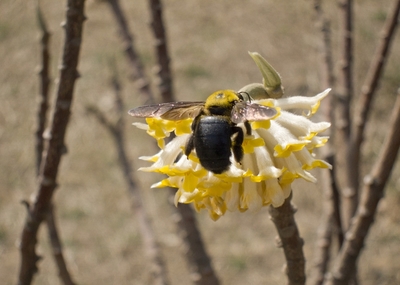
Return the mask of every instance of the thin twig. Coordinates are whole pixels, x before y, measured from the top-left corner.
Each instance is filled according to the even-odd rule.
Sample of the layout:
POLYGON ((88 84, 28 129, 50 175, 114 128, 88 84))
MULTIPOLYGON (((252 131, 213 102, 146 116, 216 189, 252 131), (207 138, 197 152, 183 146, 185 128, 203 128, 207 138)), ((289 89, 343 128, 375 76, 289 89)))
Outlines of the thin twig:
MULTIPOLYGON (((323 190, 324 196, 323 216, 319 227, 317 241, 313 263, 313 269, 310 276, 311 284, 321 285, 328 267, 329 262, 331 258, 331 250, 333 237, 337 235, 341 247, 343 236, 341 225, 340 204, 339 193, 337 187, 335 175, 335 163, 333 147, 332 143, 329 141, 321 153, 322 157, 333 166, 333 170, 320 170, 322 180, 319 184, 323 190)), ((335 78, 334 79, 330 23, 326 18, 322 9, 321 0, 314 0, 314 8, 316 12, 317 20, 317 25, 322 38, 320 51, 321 55, 321 68, 322 74, 321 87, 324 89, 334 86, 335 78)), ((321 108, 322 120, 330 122, 334 125, 334 117, 333 113, 334 107, 334 97, 328 96, 327 100, 322 103, 321 108)), ((331 137, 334 135, 331 133, 331 137)))
POLYGON ((142 203, 143 199, 132 174, 132 166, 127 154, 124 139, 124 122, 123 115, 125 115, 123 101, 120 90, 121 90, 120 84, 116 74, 115 71, 112 80, 112 84, 115 91, 115 105, 118 115, 118 119, 114 125, 102 112, 95 107, 87 107, 87 111, 94 115, 98 120, 111 134, 114 140, 118 153, 118 158, 128 189, 131 199, 131 205, 137 218, 142 239, 147 256, 150 264, 149 268, 151 279, 148 284, 161 285, 165 285, 169 284, 165 263, 162 257, 160 247, 156 240, 154 231, 152 227, 151 220, 142 203))
POLYGON ((364 132, 368 119, 368 115, 370 112, 370 106, 379 82, 386 61, 388 57, 390 45, 394 38, 400 11, 400 0, 397 0, 393 8, 385 23, 381 34, 381 38, 374 56, 369 68, 365 81, 362 87, 361 92, 354 117, 354 122, 351 139, 351 153, 353 153, 354 164, 359 166, 360 162, 361 145, 364 138, 364 132))
POLYGON ((389 127, 389 131, 386 137, 377 160, 370 174, 365 177, 362 192, 361 200, 356 213, 349 230, 345 237, 344 243, 339 255, 335 262, 332 273, 326 283, 328 285, 345 285, 354 272, 359 255, 364 245, 364 241, 373 222, 375 217, 378 203, 383 196, 385 187, 396 159, 400 145, 400 137, 397 132, 400 128, 400 90, 391 116, 391 121, 389 127))
POLYGON ((269 212, 271 219, 275 225, 280 239, 279 245, 283 247, 284 252, 286 259, 286 272, 288 279, 288 285, 304 285, 306 280, 305 271, 305 260, 303 252, 303 240, 300 236, 294 217, 295 209, 291 203, 292 193, 285 201, 282 206, 275 208, 271 206, 269 208, 269 212))
MULTIPOLYGON (((199 231, 194 211, 188 204, 179 204, 177 208, 179 215, 179 220, 177 221, 178 229, 180 235, 184 244, 183 247, 187 249, 186 255, 185 255, 188 261, 188 265, 191 276, 192 282, 197 285, 217 285, 221 284, 216 275, 212 266, 211 260, 206 251, 205 248, 200 231, 199 231)), ((176 189, 170 188, 171 196, 175 196, 176 189)))
MULTIPOLYGON (((184 242, 187 247, 187 251, 185 255, 194 284, 201 285, 217 285, 220 283, 216 274, 212 266, 211 260, 207 253, 199 230, 195 221, 195 215, 193 209, 188 205, 179 205, 178 210, 180 218, 177 224, 184 242)), ((162 14, 162 4, 160 0, 149 0, 149 4, 152 16, 151 26, 156 40, 156 54, 158 62, 157 73, 159 77, 159 87, 163 103, 166 102, 174 101, 173 85, 170 64, 170 59, 168 53, 166 32, 164 26, 162 14)), ((172 201, 175 194, 175 190, 170 188, 170 200, 172 201)))
POLYGON ((43 150, 43 134, 45 129, 46 123, 46 118, 48 107, 48 98, 50 81, 49 72, 50 59, 49 48, 49 41, 51 35, 47 28, 47 26, 38 2, 37 5, 37 16, 40 28, 42 33, 41 36, 41 56, 42 62, 41 69, 39 73, 40 81, 40 106, 38 112, 38 122, 37 129, 35 133, 36 143, 36 171, 38 176, 39 172, 43 150))
MULTIPOLYGON (((341 19, 342 44, 341 57, 342 55, 339 78, 339 92, 335 103, 336 113, 334 122, 335 132, 335 146, 336 156, 335 161, 337 170, 335 179, 340 186, 341 202, 341 208, 342 212, 340 214, 342 227, 341 232, 347 231, 352 218, 354 215, 358 205, 359 179, 359 166, 353 158, 354 153, 351 153, 350 138, 352 127, 352 123, 350 115, 350 111, 353 94, 353 0, 342 0, 339 2, 341 19)), ((357 285, 357 270, 355 269, 352 277, 353 285, 357 285)))
POLYGON ((359 174, 353 164, 353 161, 349 158, 351 154, 349 147, 351 126, 352 122, 350 118, 350 110, 353 93, 353 31, 352 27, 353 13, 352 8, 353 0, 340 0, 341 30, 342 45, 341 50, 341 66, 338 81, 339 85, 338 88, 337 99, 335 105, 336 110, 335 125, 335 138, 336 160, 339 167, 337 167, 338 180, 341 190, 343 211, 342 216, 344 229, 347 230, 351 219, 355 212, 358 201, 358 186, 359 174))
POLYGON ((160 80, 159 83, 159 89, 161 93, 161 97, 163 102, 169 102, 173 101, 173 92, 172 77, 170 67, 170 59, 168 54, 168 50, 166 33, 163 22, 162 13, 162 5, 161 0, 149 0, 152 16, 152 20, 151 25, 156 41, 156 54, 158 61, 157 74, 160 80))
MULTIPOLYGON (((321 0, 314 0, 314 8, 316 12, 317 18, 317 24, 319 29, 321 33, 321 38, 322 38, 320 51, 322 58, 321 62, 323 67, 321 68, 323 76, 322 77, 322 88, 332 88, 335 82, 334 69, 332 52, 331 35, 330 21, 326 18, 322 9, 321 0)), ((325 99, 331 98, 333 96, 329 96, 325 99)), ((329 116, 332 116, 329 111, 329 116)), ((329 103, 325 105, 330 105, 329 103)))
POLYGON ((67 268, 66 264, 62 250, 62 245, 59 236, 56 222, 54 218, 54 206, 51 204, 49 207, 48 212, 46 216, 46 222, 48 230, 49 236, 51 242, 53 255, 58 269, 58 274, 60 278, 64 285, 75 285, 67 268))
MULTIPOLYGON (((318 285, 323 284, 325 273, 327 271, 330 258, 330 254, 332 242, 333 231, 332 227, 333 223, 333 216, 329 213, 325 213, 323 217, 319 227, 317 240, 316 247, 316 252, 314 255, 313 266, 312 271, 310 276, 311 284, 318 285)), ((328 200, 325 207, 327 208, 331 205, 328 200)))
POLYGON ((155 99, 150 87, 150 81, 144 72, 144 68, 142 63, 134 47, 134 38, 131 32, 127 22, 126 17, 120 4, 119 0, 106 0, 109 4, 115 18, 120 29, 120 34, 122 38, 125 49, 125 53, 129 59, 132 75, 132 79, 137 81, 138 88, 141 93, 146 104, 155 104, 155 99))
POLYGON ((80 48, 83 23, 85 19, 84 12, 84 0, 68 0, 67 5, 65 30, 66 34, 64 45, 63 57, 59 83, 57 93, 55 109, 51 126, 50 135, 47 139, 39 176, 39 183, 37 193, 33 204, 29 207, 28 216, 25 222, 21 237, 20 249, 21 257, 21 261, 18 279, 18 285, 24 285, 31 284, 34 275, 38 270, 37 264, 38 256, 35 251, 37 240, 37 234, 40 224, 44 219, 49 208, 54 191, 56 187, 56 181, 59 165, 64 148, 64 139, 69 119, 75 81, 78 76, 77 68, 80 48))
POLYGON ((340 89, 339 99, 341 118, 344 123, 340 126, 340 130, 343 134, 344 140, 349 137, 351 128, 350 111, 350 104, 353 93, 353 40, 353 0, 342 0, 339 2, 341 21, 342 44, 341 51, 341 61, 339 77, 340 89))
MULTIPOLYGON (((37 15, 40 29, 42 33, 41 42, 41 54, 42 62, 40 74, 40 106, 38 112, 38 127, 35 134, 36 140, 36 170, 38 176, 39 174, 43 150, 43 135, 47 119, 47 115, 50 79, 49 74, 49 66, 50 62, 49 45, 50 34, 47 28, 47 26, 38 1, 37 4, 37 15)), ((53 254, 59 272, 59 276, 64 285, 74 285, 66 265, 62 250, 62 246, 60 241, 54 216, 54 210, 52 204, 46 216, 46 223, 49 231, 49 235, 52 246, 53 254)))
MULTIPOLYGON (((335 177, 334 170, 322 170, 321 177, 321 187, 324 191, 324 200, 323 209, 324 211, 318 234, 316 251, 313 263, 313 269, 311 273, 311 284, 320 285, 323 283, 325 274, 327 272, 329 263, 331 258, 331 248, 334 236, 338 239, 339 250, 343 242, 343 235, 340 217, 340 204, 339 193, 334 178, 335 177)), ((331 155, 324 159, 334 167, 334 156, 331 155)))
MULTIPOLYGON (((336 111, 334 124, 335 128, 335 132, 336 170, 336 180, 337 184, 340 188, 341 202, 340 213, 342 229, 343 233, 349 229, 350 223, 356 211, 358 203, 359 181, 360 175, 359 166, 352 157, 351 149, 350 145, 352 120, 350 112, 353 95, 353 85, 354 81, 353 72, 353 0, 341 0, 339 1, 342 28, 341 29, 342 43, 340 71, 338 79, 339 84, 337 98, 335 105, 336 111)), ((355 269, 352 276, 352 285, 358 285, 357 274, 357 270, 355 269)))

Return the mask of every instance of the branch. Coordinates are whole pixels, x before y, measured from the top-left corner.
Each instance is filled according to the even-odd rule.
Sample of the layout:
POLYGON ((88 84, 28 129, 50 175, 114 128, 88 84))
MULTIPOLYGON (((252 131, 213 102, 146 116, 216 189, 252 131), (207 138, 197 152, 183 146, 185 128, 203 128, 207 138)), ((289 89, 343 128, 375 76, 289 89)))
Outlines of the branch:
POLYGON ((145 73, 143 65, 134 47, 134 38, 130 30, 124 13, 118 0, 106 0, 109 4, 115 18, 120 29, 120 33, 125 47, 125 53, 129 60, 132 74, 132 78, 138 82, 138 88, 142 95, 146 104, 155 104, 155 99, 150 87, 150 82, 145 73))
POLYGON ((343 242, 343 235, 340 216, 340 202, 338 189, 334 179, 335 175, 334 170, 335 169, 334 156, 330 155, 325 160, 333 166, 333 170, 321 170, 321 188, 323 189, 324 195, 323 216, 318 233, 317 246, 313 264, 313 269, 311 275, 311 284, 319 285, 323 284, 325 273, 327 272, 330 259, 333 236, 336 236, 338 240, 339 250, 343 242))
POLYGON ((388 17, 383 27, 381 39, 370 66, 364 83, 361 92, 359 101, 354 118, 355 123, 353 133, 352 131, 351 151, 354 155, 354 159, 359 165, 361 147, 364 137, 364 130, 367 123, 371 102, 377 88, 389 51, 390 45, 394 39, 396 27, 397 27, 400 10, 400 0, 397 0, 393 9, 391 9, 391 13, 388 17))
MULTIPOLYGON (((335 169, 336 165, 332 143, 329 140, 327 144, 321 152, 321 156, 333 166, 333 170, 321 170, 321 179, 319 184, 323 190, 324 196, 323 216, 319 227, 316 247, 311 275, 311 284, 319 285, 323 282, 325 273, 326 273, 331 256, 331 251, 333 236, 337 236, 339 243, 339 249, 343 241, 343 234, 341 221, 339 191, 337 187, 336 180, 335 169)), ((331 34, 330 23, 326 18, 322 9, 321 0, 314 0, 314 8, 317 15, 317 24, 322 38, 320 51, 321 55, 321 60, 322 88, 333 87, 335 82, 333 70, 333 60, 331 40, 331 34)), ((334 125, 334 117, 333 110, 335 110, 333 97, 329 96, 328 101, 324 101, 321 106, 323 120, 330 122, 334 125)))
POLYGON ((66 265, 62 250, 62 245, 59 237, 55 219, 54 218, 54 206, 50 204, 46 218, 46 222, 51 243, 52 247, 53 254, 56 264, 58 268, 58 273, 60 278, 64 285, 75 285, 70 275, 66 265))
POLYGON ((335 143, 337 167, 338 179, 341 191, 343 202, 343 225, 345 230, 348 229, 350 221, 354 214, 357 206, 358 200, 359 174, 358 165, 355 165, 349 148, 351 125, 350 113, 351 101, 353 94, 353 35, 352 23, 353 13, 352 8, 353 0, 341 0, 340 5, 342 42, 341 53, 341 67, 339 75, 339 85, 336 104, 335 105, 336 111, 335 124, 335 143))
POLYGON ((342 55, 340 70, 340 93, 339 97, 340 112, 342 116, 343 123, 340 129, 343 134, 343 139, 348 139, 351 130, 350 109, 350 104, 353 93, 353 73, 352 75, 353 67, 353 29, 352 25, 353 19, 353 0, 341 0, 339 4, 340 8, 342 41, 341 54, 342 55))
MULTIPOLYGON (((160 68, 159 67, 160 72, 158 73, 161 79, 159 87, 160 86, 162 97, 164 102, 169 101, 173 101, 172 84, 172 79, 170 74, 169 61, 166 45, 165 33, 162 20, 161 5, 158 1, 152 1, 150 4, 152 10, 153 22, 152 26, 153 28, 157 43, 157 57, 159 62, 160 68)), ((139 76, 142 75, 142 81, 146 83, 144 72, 141 72, 142 66, 136 54, 132 43, 133 39, 126 22, 125 17, 118 1, 114 0, 109 0, 110 3, 119 25, 125 42, 127 46, 126 51, 128 56, 131 60, 133 68, 138 70, 139 76)), ((192 266, 192 268, 197 267, 195 268, 211 267, 209 264, 203 265, 201 264, 197 266, 192 266)), ((146 103, 152 103, 148 101, 154 101, 154 96, 148 96, 148 100, 146 103)), ((189 244, 196 244, 196 242, 189 242, 189 244)), ((202 258, 195 258, 195 260, 202 260, 202 258)), ((188 211, 192 211, 189 207, 188 211)), ((205 251, 202 247, 202 251, 205 252, 205 251)), ((103 122, 107 122, 104 119, 103 122)), ((182 230, 185 231, 184 227, 182 230)), ((186 236, 191 237, 192 235, 186 236)))
POLYGON ((292 193, 285 201, 282 206, 275 208, 271 206, 269 208, 269 212, 271 219, 275 225, 280 239, 280 244, 283 248, 285 256, 287 262, 286 267, 286 273, 288 277, 288 285, 304 285, 306 280, 305 271, 305 260, 302 248, 304 243, 302 238, 301 238, 294 218, 295 208, 291 205, 292 193))
MULTIPOLYGON (((332 226, 334 222, 333 217, 330 213, 325 213, 320 224, 316 245, 316 251, 313 262, 313 267, 311 273, 311 284, 320 285, 323 283, 324 277, 327 270, 330 258, 331 247, 332 243, 333 230, 332 226)), ((329 199, 327 205, 323 208, 331 206, 329 204, 329 199)), ((329 210, 324 210, 327 212, 329 210)))
POLYGON ((168 53, 166 33, 163 22, 162 15, 162 5, 161 0, 149 0, 152 16, 152 20, 151 25, 156 41, 156 53, 158 61, 157 74, 160 80, 159 84, 159 88, 163 102, 169 102, 173 101, 172 79, 170 67, 170 59, 168 53))
MULTIPOLYGON (((331 43, 330 22, 325 18, 320 4, 321 0, 315 0, 314 5, 320 24, 323 41, 322 48, 322 73, 325 74, 323 81, 322 87, 326 88, 334 85, 335 81, 333 70, 333 59, 331 43)), ((343 232, 341 222, 340 202, 338 186, 336 180, 335 166, 332 171, 324 171, 326 178, 322 180, 325 182, 330 181, 330 183, 323 183, 324 192, 328 194, 328 200, 330 200, 332 205, 332 209, 327 215, 333 215, 332 219, 337 228, 339 242, 340 246, 343 239, 343 232)), ((331 96, 328 96, 321 106, 323 120, 334 123, 335 121, 333 110, 335 106, 331 96)), ((334 151, 331 141, 328 142, 324 150, 323 157, 332 165, 337 165, 336 161, 333 155, 334 151)))
MULTIPOLYGON (((43 135, 45 128, 47 117, 49 90, 50 79, 49 76, 49 65, 50 61, 49 48, 49 43, 50 35, 38 1, 37 4, 37 15, 40 28, 42 32, 41 43, 41 56, 42 60, 41 71, 39 72, 40 78, 40 105, 38 113, 38 126, 35 134, 36 140, 36 171, 38 176, 39 174, 43 150, 43 135)), ((53 206, 51 205, 46 218, 47 228, 48 226, 50 240, 52 245, 53 253, 59 272, 60 280, 66 285, 74 285, 74 284, 67 268, 64 257, 63 258, 62 248, 54 218, 53 206)))
POLYGON ((115 134, 117 131, 116 127, 96 106, 88 105, 90 106, 86 106, 86 112, 87 112, 95 117, 102 126, 103 126, 115 136, 115 134))
MULTIPOLYGON (((187 247, 186 257, 193 281, 197 285, 216 285, 220 284, 217 276, 213 269, 210 258, 207 253, 202 240, 201 234, 197 226, 193 209, 188 205, 179 205, 177 210, 180 216, 177 226, 184 243, 187 247)), ((156 41, 156 53, 158 64, 159 87, 163 103, 174 101, 172 77, 170 67, 170 59, 168 53, 166 33, 164 26, 162 15, 162 5, 161 0, 149 0, 152 17, 151 25, 156 41)), ((175 189, 170 189, 170 199, 172 202, 175 195, 175 189)))
POLYGON ((352 73, 353 61, 353 35, 352 24, 353 12, 352 10, 353 0, 341 0, 339 4, 340 8, 342 41, 343 39, 341 50, 341 63, 339 76, 340 90, 339 98, 338 102, 340 109, 339 111, 341 115, 341 122, 339 129, 343 140, 347 140, 350 134, 351 125, 350 114, 350 104, 353 93, 353 77, 352 73))
POLYGON ((40 105, 38 113, 38 122, 37 129, 35 133, 36 143, 35 142, 36 156, 36 164, 37 176, 39 172, 42 157, 43 149, 43 134, 45 129, 46 121, 46 116, 48 108, 48 98, 50 81, 49 74, 50 55, 49 52, 49 41, 51 35, 47 28, 45 20, 43 16, 38 2, 37 5, 37 16, 40 28, 42 33, 41 38, 41 56, 42 62, 41 69, 39 73, 40 81, 40 105))
MULTIPOLYGON (((314 8, 317 15, 317 25, 320 31, 322 39, 321 46, 320 50, 322 58, 322 68, 321 68, 323 76, 322 79, 322 87, 325 88, 333 87, 335 82, 333 61, 331 39, 331 33, 330 22, 325 16, 321 6, 321 0, 314 0, 314 8)), ((329 96, 325 99, 330 99, 332 96, 329 96)), ((329 103, 324 105, 330 105, 329 103)))
POLYGON ((383 196, 385 186, 395 162, 400 145, 400 137, 397 132, 400 128, 400 90, 391 116, 391 121, 389 126, 389 130, 384 143, 377 160, 370 174, 365 177, 361 200, 350 228, 347 234, 342 248, 333 268, 332 273, 326 283, 328 285, 337 285, 346 284, 351 277, 354 271, 358 257, 364 245, 364 241, 373 222, 376 212, 378 203, 383 196))
POLYGON ((56 104, 49 137, 45 149, 40 169, 38 190, 33 204, 29 209, 27 218, 22 232, 20 245, 21 261, 18 280, 19 285, 31 284, 34 275, 38 270, 37 265, 38 257, 35 251, 39 226, 44 219, 48 210, 56 185, 56 181, 59 165, 64 148, 64 139, 70 113, 70 108, 72 101, 75 81, 78 76, 77 67, 80 48, 83 23, 85 19, 84 12, 84 0, 69 0, 67 5, 65 30, 66 34, 64 45, 63 57, 59 83, 57 93, 56 104))
MULTIPOLYGON (((179 219, 177 222, 179 235, 180 235, 184 244, 184 248, 187 249, 186 256, 191 277, 194 284, 199 285, 219 285, 220 283, 213 269, 210 257, 208 255, 205 249, 201 234, 198 227, 194 211, 188 204, 179 204, 177 208, 179 215, 179 219)), ((175 195, 176 190, 170 187, 171 197, 175 195)))
POLYGON ((148 257, 150 274, 152 280, 149 284, 161 285, 165 285, 169 284, 166 270, 166 266, 162 257, 160 247, 156 240, 154 231, 151 224, 151 220, 142 203, 143 199, 132 174, 132 166, 128 158, 124 141, 124 127, 123 110, 124 110, 122 97, 120 92, 121 87, 115 72, 112 81, 115 92, 115 105, 118 116, 118 120, 115 124, 111 123, 103 114, 102 112, 95 107, 87 107, 87 111, 94 115, 98 120, 111 134, 114 140, 118 154, 118 160, 122 170, 128 189, 131 199, 131 206, 134 211, 138 221, 140 231, 144 245, 145 251, 148 257))

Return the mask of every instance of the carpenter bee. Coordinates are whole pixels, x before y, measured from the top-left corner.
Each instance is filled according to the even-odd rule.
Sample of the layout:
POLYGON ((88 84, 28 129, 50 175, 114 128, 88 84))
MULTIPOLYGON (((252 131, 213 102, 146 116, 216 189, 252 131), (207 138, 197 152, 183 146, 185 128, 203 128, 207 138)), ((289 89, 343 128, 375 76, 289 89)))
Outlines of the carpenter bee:
POLYGON ((185 151, 187 157, 194 149, 202 166, 206 169, 216 174, 220 174, 229 169, 231 163, 230 159, 232 151, 235 160, 240 163, 243 157, 243 150, 242 145, 244 138, 244 131, 236 124, 244 123, 247 135, 251 135, 251 129, 249 121, 259 121, 271 119, 277 114, 276 109, 264 106, 251 102, 250 96, 245 92, 237 93, 232 90, 222 90, 214 93, 208 97, 206 101, 188 102, 174 102, 143 106, 132 109, 128 112, 131 116, 138 117, 159 118, 176 121, 190 118, 194 119, 191 126, 192 134, 186 144, 185 151), (246 101, 241 93, 247 94, 246 101))

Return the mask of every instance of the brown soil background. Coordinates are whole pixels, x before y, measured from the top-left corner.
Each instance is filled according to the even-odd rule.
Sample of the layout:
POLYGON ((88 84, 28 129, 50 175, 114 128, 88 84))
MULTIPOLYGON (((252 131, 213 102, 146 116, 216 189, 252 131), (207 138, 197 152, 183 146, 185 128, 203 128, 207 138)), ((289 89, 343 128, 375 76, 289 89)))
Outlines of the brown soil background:
MULTIPOLYGON (((116 162, 116 151, 110 136, 93 117, 86 115, 85 106, 96 103, 105 113, 110 111, 113 91, 109 83, 111 72, 109 62, 114 59, 122 82, 127 110, 140 104, 135 84, 128 80, 129 71, 115 22, 106 3, 99 1, 87 1, 82 51, 79 66, 81 76, 76 86, 71 119, 66 138, 69 153, 63 157, 58 180, 59 186, 54 197, 68 266, 77 284, 146 284, 147 277, 143 251, 136 220, 132 213, 122 174, 116 162)), ((259 82, 262 76, 246 51, 258 51, 281 73, 287 95, 313 95, 321 91, 318 47, 320 34, 315 26, 315 16, 311 1, 256 1, 164 0, 164 20, 166 24, 177 100, 202 100, 217 89, 238 89, 251 82, 259 82)), ((19 262, 18 242, 26 213, 19 201, 29 198, 36 188, 34 164, 34 136, 38 98, 39 34, 36 22, 34 1, 4 0, 0 2, 0 206, 0 278, 2 284, 16 284, 19 262)), ((204 211, 197 215, 200 227, 214 266, 223 284, 286 284, 286 278, 282 270, 284 260, 282 250, 275 246, 276 232, 265 208, 257 213, 228 213, 217 222, 213 222, 204 211)), ((379 209, 379 214, 369 236, 359 262, 361 285, 400 284, 399 262, 400 220, 399 167, 397 163, 379 209)), ((398 36, 392 46, 392 51, 373 106, 372 121, 367 128, 367 140, 364 146, 364 172, 369 171, 382 143, 386 124, 399 82, 400 68, 400 44, 398 36)), ((152 216, 168 267, 171 284, 190 284, 188 273, 182 254, 182 247, 174 229, 173 212, 166 200, 167 195, 163 189, 146 190, 146 204, 152 216)), ((378 39, 386 15, 393 1, 355 1, 355 89, 358 94, 378 39)), ((294 187, 294 202, 298 208, 296 216, 301 234, 305 241, 304 249, 307 261, 307 273, 311 269, 321 211, 322 194, 317 185, 297 182, 294 187)), ((148 24, 150 19, 147 1, 126 1, 121 1, 136 39, 135 43, 149 75, 155 80, 151 68, 154 62, 153 38, 148 24)), ((64 34, 59 24, 64 20, 65 1, 41 0, 42 5, 51 33, 52 77, 57 79, 59 60, 64 34)), ((44 258, 39 264, 40 271, 35 278, 35 284, 59 284, 46 233, 45 227, 41 227, 38 251, 44 258)), ((144 165, 136 157, 153 154, 146 145, 151 139, 129 124, 134 121, 127 115, 126 139, 134 169, 144 165)), ((334 57, 338 59, 338 11, 334 0, 323 7, 332 21, 334 57)), ((141 184, 145 190, 160 177, 139 173, 141 184)), ((53 81, 51 95, 56 87, 53 81)))

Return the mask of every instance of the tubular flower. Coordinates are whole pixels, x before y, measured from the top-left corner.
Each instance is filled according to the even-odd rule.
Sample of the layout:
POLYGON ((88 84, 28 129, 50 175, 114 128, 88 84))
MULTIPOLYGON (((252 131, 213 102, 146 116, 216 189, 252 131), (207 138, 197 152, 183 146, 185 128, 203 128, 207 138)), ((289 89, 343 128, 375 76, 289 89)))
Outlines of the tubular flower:
POLYGON ((308 171, 314 168, 332 168, 327 162, 315 158, 313 153, 314 149, 323 146, 329 138, 317 135, 330 127, 330 123, 324 122, 313 123, 309 119, 317 110, 322 99, 329 93, 330 88, 313 97, 294 96, 289 98, 252 100, 251 102, 277 109, 277 114, 269 120, 250 122, 251 134, 247 130, 243 123, 236 125, 243 129, 244 137, 242 145, 244 152, 243 158, 239 164, 231 154, 229 169, 220 174, 216 174, 205 169, 200 163, 195 150, 187 157, 184 153, 186 144, 190 137, 192 119, 172 121, 159 118, 146 118, 147 124, 135 123, 138 128, 146 130, 148 134, 157 140, 160 150, 156 155, 140 158, 153 164, 148 167, 143 167, 138 170, 165 174, 167 178, 152 185, 152 188, 171 187, 178 188, 175 197, 175 204, 182 203, 193 203, 196 210, 206 209, 213 220, 216 220, 228 211, 255 211, 266 205, 281 206, 291 191, 291 184, 295 179, 302 178, 310 182, 316 182, 315 177, 308 171), (164 139, 174 132, 176 137, 166 144, 164 139), (290 113, 292 109, 303 110, 301 115, 290 113))

